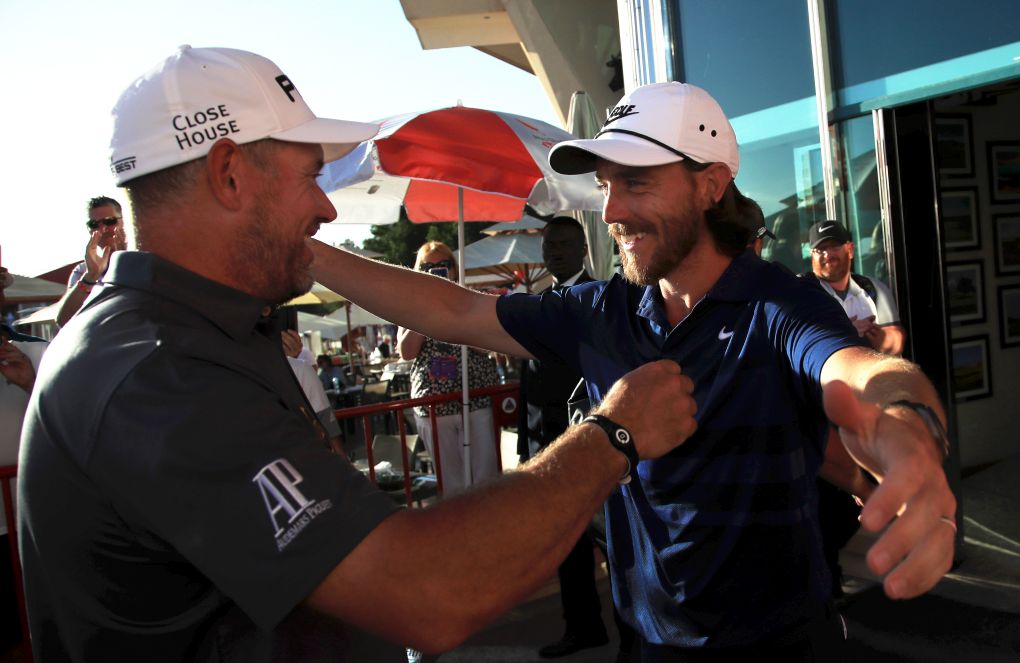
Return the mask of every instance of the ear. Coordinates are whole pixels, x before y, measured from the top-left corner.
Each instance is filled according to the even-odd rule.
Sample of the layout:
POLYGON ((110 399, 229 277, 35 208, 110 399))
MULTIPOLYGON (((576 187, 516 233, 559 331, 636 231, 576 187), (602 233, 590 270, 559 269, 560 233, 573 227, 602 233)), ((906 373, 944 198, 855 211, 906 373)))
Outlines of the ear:
POLYGON ((243 207, 242 195, 243 191, 242 183, 246 181, 246 176, 250 169, 239 146, 229 139, 221 139, 211 149, 205 158, 207 169, 207 181, 213 197, 225 208, 235 212, 243 207))
POLYGON ((720 162, 714 162, 706 169, 700 172, 701 180, 707 188, 713 204, 718 203, 723 196, 730 182, 733 178, 728 166, 720 162))

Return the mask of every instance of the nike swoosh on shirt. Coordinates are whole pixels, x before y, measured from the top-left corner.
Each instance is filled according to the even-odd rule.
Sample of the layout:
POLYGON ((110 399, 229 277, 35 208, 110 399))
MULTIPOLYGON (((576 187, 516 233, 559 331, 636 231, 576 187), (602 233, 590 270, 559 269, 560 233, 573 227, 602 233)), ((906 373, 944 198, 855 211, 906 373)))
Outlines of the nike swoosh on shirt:
POLYGON ((721 328, 718 334, 718 340, 726 340, 733 336, 734 332, 726 330, 725 326, 721 328))

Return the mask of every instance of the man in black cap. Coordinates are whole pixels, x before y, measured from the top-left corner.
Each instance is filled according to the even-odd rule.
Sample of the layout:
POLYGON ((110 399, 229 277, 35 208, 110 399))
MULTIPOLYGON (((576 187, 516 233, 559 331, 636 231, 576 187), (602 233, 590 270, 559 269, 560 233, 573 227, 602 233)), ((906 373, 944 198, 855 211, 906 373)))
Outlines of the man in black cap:
POLYGON ((899 323, 899 315, 896 303, 888 287, 876 279, 852 272, 855 245, 851 235, 840 222, 832 220, 824 220, 813 225, 809 232, 809 241, 811 248, 812 272, 824 289, 840 303, 860 335, 876 350, 885 354, 898 355, 902 353, 906 333, 899 323))

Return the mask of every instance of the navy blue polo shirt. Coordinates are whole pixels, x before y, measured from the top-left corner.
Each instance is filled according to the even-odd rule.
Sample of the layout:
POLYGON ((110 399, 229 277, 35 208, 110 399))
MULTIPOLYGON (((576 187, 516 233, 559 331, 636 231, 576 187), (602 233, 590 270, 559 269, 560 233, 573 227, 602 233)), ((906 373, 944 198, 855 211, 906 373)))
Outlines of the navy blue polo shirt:
POLYGON ((841 348, 863 345, 840 306, 817 286, 747 252, 736 258, 707 294, 675 329, 668 324, 658 288, 632 286, 619 276, 542 295, 512 295, 501 297, 497 309, 503 328, 540 360, 555 356, 578 368, 587 380, 591 402, 598 402, 618 378, 639 365, 662 358, 674 359, 694 382, 698 429, 690 439, 663 458, 638 463, 630 484, 620 486, 607 501, 607 525, 616 604, 621 614, 649 643, 688 647, 731 647, 760 642, 802 624, 824 610, 830 586, 817 525, 815 478, 822 460, 827 426, 821 403, 820 372, 827 358, 841 348))

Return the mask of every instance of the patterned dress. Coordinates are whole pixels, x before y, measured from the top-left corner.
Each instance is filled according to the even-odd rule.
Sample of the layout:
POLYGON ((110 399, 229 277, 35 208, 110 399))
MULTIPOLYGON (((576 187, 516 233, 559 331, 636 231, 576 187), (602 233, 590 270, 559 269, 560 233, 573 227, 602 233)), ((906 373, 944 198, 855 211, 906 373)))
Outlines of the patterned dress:
MULTIPOLYGON (((461 346, 426 338, 412 364, 410 376, 412 393, 413 398, 461 391, 461 346)), ((498 381, 495 364, 484 352, 468 348, 469 388, 473 389, 497 385, 498 381)), ((436 410, 437 416, 459 414, 461 405, 457 402, 448 402, 437 405, 436 410)), ((486 397, 471 398, 470 407, 471 411, 490 407, 490 399, 486 397)), ((428 407, 415 407, 415 415, 428 418, 428 407)))

